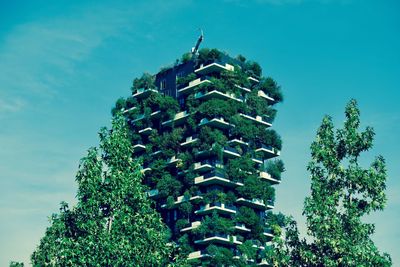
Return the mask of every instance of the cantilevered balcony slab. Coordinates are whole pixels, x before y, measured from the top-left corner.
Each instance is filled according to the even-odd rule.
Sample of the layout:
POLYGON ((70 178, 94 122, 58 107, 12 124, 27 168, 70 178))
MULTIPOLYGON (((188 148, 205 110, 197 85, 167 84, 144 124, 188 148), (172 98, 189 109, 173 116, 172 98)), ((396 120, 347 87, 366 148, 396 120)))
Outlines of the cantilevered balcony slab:
POLYGON ((264 267, 271 267, 272 265, 268 263, 268 261, 266 259, 262 259, 257 265, 257 266, 264 267))
MULTIPOLYGON (((161 115, 161 111, 159 110, 152 112, 149 117, 151 118, 155 118, 160 116, 161 115)), ((145 115, 143 114, 139 114, 141 115, 138 115, 136 119, 132 120, 132 122, 136 122, 144 119, 145 117, 145 115)))
POLYGON ((200 215, 204 215, 212 213, 215 211, 220 214, 225 214, 227 215, 232 214, 236 214, 236 207, 223 204, 206 204, 205 206, 201 206, 200 209, 195 211, 195 214, 200 215))
POLYGON ((263 235, 269 240, 267 241, 271 241, 272 240, 274 236, 271 229, 267 228, 265 229, 264 230, 263 235))
POLYGON ((228 100, 234 100, 238 102, 242 102, 244 101, 240 98, 239 98, 232 93, 224 93, 217 90, 212 90, 212 91, 205 93, 201 92, 197 92, 195 95, 195 98, 201 100, 217 99, 228 100))
POLYGON ((176 166, 179 162, 183 161, 175 156, 174 156, 172 157, 167 160, 167 165, 170 166, 176 166))
POLYGON ((260 179, 262 179, 272 184, 279 184, 280 182, 280 180, 274 178, 268 173, 264 171, 260 171, 259 174, 260 179))
POLYGON ((241 157, 241 156, 238 151, 234 148, 227 146, 226 145, 223 149, 223 155, 228 158, 236 158, 241 157))
POLYGON ((247 78, 249 79, 248 80, 254 84, 260 83, 258 82, 260 81, 256 78, 251 76, 247 78))
POLYGON ((200 172, 206 172, 212 170, 214 168, 211 163, 205 162, 196 162, 194 165, 194 170, 200 172))
MULTIPOLYGON (((189 202, 197 199, 203 199, 203 197, 199 195, 195 195, 197 196, 188 197, 182 196, 177 197, 177 199, 173 204, 174 207, 179 205, 185 202, 189 202)), ((167 204, 165 204, 161 205, 162 208, 166 208, 167 206, 167 204)))
POLYGON ((213 63, 205 64, 201 64, 199 68, 194 71, 195 73, 204 75, 207 74, 215 72, 228 71, 233 71, 235 67, 227 63, 223 64, 225 63, 211 62, 213 63))
POLYGON ((262 159, 253 157, 251 160, 257 164, 261 165, 262 163, 263 165, 263 160, 262 159))
POLYGON ((200 140, 196 137, 190 136, 191 137, 187 137, 184 142, 180 143, 180 146, 185 147, 189 146, 198 142, 200 140))
POLYGON ((242 243, 243 242, 239 241, 237 236, 224 235, 220 234, 213 234, 215 235, 198 240, 197 240, 193 243, 198 244, 208 244, 215 243, 227 245, 233 244, 237 245, 241 245, 242 243))
POLYGON ((236 223, 235 227, 234 227, 237 232, 246 233, 252 232, 251 231, 251 229, 247 228, 245 224, 241 223, 236 223))
POLYGON ((264 145, 264 144, 255 149, 255 152, 258 153, 262 154, 264 158, 268 159, 271 158, 276 157, 280 155, 280 151, 272 146, 270 145, 264 145))
POLYGON ((246 206, 258 209, 264 210, 266 209, 266 205, 265 205, 264 201, 257 199, 251 199, 253 200, 242 198, 238 198, 236 201, 236 203, 246 206))
POLYGON ((153 170, 149 167, 144 167, 146 168, 143 168, 139 171, 143 174, 145 174, 147 172, 153 170))
POLYGON ((206 251, 202 251, 198 250, 200 251, 196 251, 189 253, 187 260, 188 258, 189 262, 191 260, 207 258, 211 257, 210 256, 206 251))
POLYGON ((146 146, 141 143, 138 143, 134 145, 133 148, 133 152, 136 153, 142 152, 146 150, 146 146))
POLYGON ((187 111, 183 111, 176 114, 175 115, 173 119, 163 122, 162 123, 163 126, 170 126, 174 125, 177 126, 183 124, 189 116, 190 115, 187 111))
POLYGON ((203 186, 214 185, 220 185, 232 188, 240 186, 243 186, 243 183, 237 182, 235 182, 226 178, 221 174, 212 173, 204 175, 203 175, 196 177, 195 178, 195 185, 203 186))
POLYGON ((251 89, 237 85, 234 86, 242 90, 247 93, 251 92, 251 89))
POLYGON ((266 208, 269 210, 274 209, 274 202, 271 200, 270 199, 267 203, 266 208))
POLYGON ((137 109, 137 107, 130 107, 132 108, 124 109, 122 112, 122 114, 125 114, 137 109))
POLYGON ((184 232, 193 231, 191 230, 195 229, 201 225, 201 221, 195 221, 191 223, 190 226, 184 228, 180 230, 180 232, 184 232))
POLYGON ((241 113, 240 112, 240 116, 244 118, 248 119, 262 125, 267 127, 271 127, 272 125, 271 123, 265 120, 260 116, 258 116, 252 117, 252 116, 241 113))
POLYGON ((154 89, 150 89, 151 88, 147 89, 139 89, 131 96, 134 97, 138 99, 142 99, 147 97, 152 93, 158 93, 158 90, 154 89))
POLYGON ((147 195, 151 198, 156 199, 159 197, 159 190, 157 189, 154 189, 147 191, 147 195))
POLYGON ((188 86, 185 87, 178 90, 178 91, 180 94, 184 94, 186 95, 192 93, 196 88, 197 87, 202 84, 209 83, 213 83, 210 80, 202 78, 199 78, 194 80, 190 82, 189 82, 188 86))
POLYGON ((247 147, 249 145, 248 142, 246 142, 240 139, 235 138, 227 142, 229 145, 234 146, 238 146, 238 145, 243 147, 247 147))
POLYGON ((153 129, 154 128, 148 127, 145 128, 138 131, 139 134, 148 135, 150 135, 153 129))
POLYGON ((210 119, 204 118, 200 121, 199 126, 203 126, 207 125, 208 126, 213 127, 224 130, 234 127, 235 126, 231 124, 224 120, 224 118, 220 117, 221 118, 216 118, 210 119))
POLYGON ((268 101, 268 104, 271 105, 276 103, 276 100, 273 98, 267 95, 264 91, 260 90, 258 92, 258 96, 268 101))

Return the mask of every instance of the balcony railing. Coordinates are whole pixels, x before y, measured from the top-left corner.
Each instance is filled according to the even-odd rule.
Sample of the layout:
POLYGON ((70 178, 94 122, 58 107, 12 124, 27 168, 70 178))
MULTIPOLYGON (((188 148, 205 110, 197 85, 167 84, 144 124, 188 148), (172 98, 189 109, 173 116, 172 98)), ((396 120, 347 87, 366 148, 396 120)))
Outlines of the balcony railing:
POLYGON ((265 158, 271 158, 276 157, 280 155, 280 151, 271 145, 262 144, 258 145, 254 152, 261 153, 262 153, 265 158))
POLYGON ((203 77, 198 78, 190 82, 189 83, 188 85, 184 87, 179 89, 178 92, 181 94, 189 94, 193 92, 197 86, 201 85, 202 84, 208 83, 212 83, 207 76, 203 76, 203 77))
POLYGON ((199 176, 195 178, 195 184, 198 185, 202 186, 215 185, 221 185, 229 187, 232 187, 243 186, 243 183, 237 182, 235 182, 225 177, 225 174, 222 173, 217 171, 212 171, 202 176, 199 176))
POLYGON ((200 206, 199 210, 197 210, 196 209, 195 214, 202 215, 212 213, 214 210, 218 212, 216 213, 227 214, 235 214, 237 210, 235 206, 217 202, 216 202, 212 204, 208 204, 200 206))
POLYGON ((230 100, 228 99, 234 100, 239 102, 243 102, 244 100, 245 99, 241 96, 236 96, 235 94, 231 93, 225 93, 221 92, 216 89, 208 92, 198 92, 195 94, 195 98, 198 99, 202 99, 206 100, 214 98, 226 100, 230 100))
POLYGON ((138 89, 135 91, 137 92, 132 95, 132 96, 139 99, 144 98, 148 96, 152 93, 155 92, 153 93, 157 93, 159 92, 155 89, 151 88, 144 89, 146 88, 141 88, 143 89, 138 89))
POLYGON ((200 65, 200 67, 198 68, 193 72, 205 75, 203 74, 208 74, 214 72, 229 71, 233 71, 235 67, 223 61, 217 60, 213 60, 211 61, 210 61, 200 65))
POLYGON ((199 126, 203 126, 206 125, 224 130, 224 129, 228 129, 233 127, 235 126, 231 124, 226 121, 225 120, 223 117, 217 117, 210 119, 204 118, 200 121, 199 126))
POLYGON ((240 113, 241 118, 242 117, 250 120, 263 125, 267 127, 271 127, 272 125, 272 118, 259 116, 257 115, 254 117, 250 115, 245 115, 247 114, 240 113))
POLYGON ((175 115, 173 119, 163 122, 162 123, 163 126, 167 126, 178 125, 182 124, 187 118, 190 114, 186 111, 183 111, 176 114, 175 115))

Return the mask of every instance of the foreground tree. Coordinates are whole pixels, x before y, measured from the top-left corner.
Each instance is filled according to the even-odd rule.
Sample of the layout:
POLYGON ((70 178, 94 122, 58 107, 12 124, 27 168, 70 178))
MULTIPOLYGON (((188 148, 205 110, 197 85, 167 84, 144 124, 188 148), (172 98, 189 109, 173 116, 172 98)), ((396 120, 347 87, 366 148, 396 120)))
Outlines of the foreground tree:
POLYGON ((385 187, 386 176, 385 160, 379 155, 366 170, 360 166, 359 159, 362 152, 369 150, 372 146, 374 132, 372 128, 368 127, 363 131, 359 131, 360 125, 360 113, 355 100, 351 100, 346 107, 345 113, 346 119, 343 128, 335 131, 331 118, 326 116, 318 130, 316 139, 311 146, 312 159, 308 166, 311 176, 311 196, 307 197, 305 201, 304 214, 307 220, 307 234, 311 237, 309 243, 304 239, 300 239, 297 227, 294 221, 289 222, 286 233, 286 246, 281 246, 290 256, 290 260, 283 264, 276 264, 284 266, 391 266, 391 260, 388 254, 381 255, 370 236, 374 233, 374 225, 362 221, 363 217, 374 211, 382 210, 386 204, 385 187))
POLYGON ((33 266, 167 266, 173 248, 167 244, 168 233, 158 213, 151 206, 141 182, 140 164, 132 159, 132 147, 128 137, 128 133, 124 119, 118 115, 113 122, 111 131, 104 128, 100 131, 100 149, 94 148, 89 149, 88 154, 82 161, 76 177, 78 183, 77 204, 74 208, 69 208, 65 202, 61 204, 60 213, 51 215, 51 224, 31 258, 33 266))

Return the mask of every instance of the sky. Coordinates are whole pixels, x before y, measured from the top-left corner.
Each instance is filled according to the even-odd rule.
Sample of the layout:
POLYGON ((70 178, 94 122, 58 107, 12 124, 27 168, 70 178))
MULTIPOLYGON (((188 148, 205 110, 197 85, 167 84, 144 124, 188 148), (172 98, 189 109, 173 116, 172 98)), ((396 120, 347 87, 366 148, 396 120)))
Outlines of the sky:
POLYGON ((308 0, 122 1, 10 1, 0 0, 0 135, 0 266, 7 266, 11 260, 29 263, 29 259, 49 223, 47 217, 58 210, 60 201, 74 202, 77 187, 74 179, 80 159, 85 155, 87 149, 98 144, 97 133, 100 127, 110 125, 110 111, 116 99, 129 96, 132 79, 145 72, 156 73, 162 67, 172 63, 195 44, 200 28, 204 30, 205 38, 201 46, 221 49, 234 56, 240 54, 261 64, 265 76, 272 76, 281 86, 286 100, 278 106, 278 115, 273 127, 282 135, 283 143, 282 157, 287 169, 277 190, 276 210, 295 217, 304 233, 303 200, 309 194, 310 180, 305 166, 310 159, 309 148, 324 114, 331 115, 337 128, 342 125, 344 118, 344 107, 351 98, 357 99, 361 112, 362 126, 373 126, 376 133, 374 148, 361 159, 365 167, 380 153, 386 159, 388 172, 387 191, 388 202, 385 210, 368 216, 365 220, 377 224, 373 239, 381 251, 391 254, 394 266, 400 266, 400 254, 398 248, 400 237, 400 141, 400 109, 398 103, 400 96, 400 1, 348 0, 308 0))

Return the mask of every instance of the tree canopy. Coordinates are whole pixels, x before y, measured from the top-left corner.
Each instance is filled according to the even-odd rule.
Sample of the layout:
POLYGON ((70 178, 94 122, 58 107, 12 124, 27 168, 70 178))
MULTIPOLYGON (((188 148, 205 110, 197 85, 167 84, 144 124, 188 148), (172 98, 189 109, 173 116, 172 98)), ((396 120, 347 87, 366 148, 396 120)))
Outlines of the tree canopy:
POLYGON ((113 121, 111 131, 104 128, 100 131, 100 148, 93 148, 89 149, 87 156, 82 159, 76 178, 78 184, 77 205, 71 209, 66 202, 61 203, 60 212, 52 215, 50 221, 51 225, 47 229, 45 235, 41 240, 39 245, 32 255, 31 259, 34 266, 164 266, 168 264, 174 246, 168 244, 168 234, 167 229, 162 222, 160 216, 151 206, 151 201, 146 197, 145 189, 141 183, 142 177, 139 163, 132 159, 132 146, 129 140, 128 131, 123 117, 117 116, 113 121))

